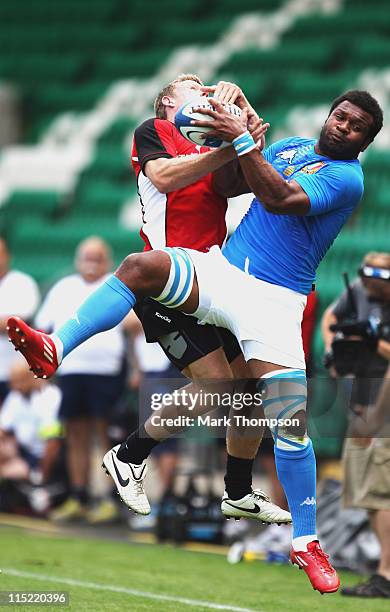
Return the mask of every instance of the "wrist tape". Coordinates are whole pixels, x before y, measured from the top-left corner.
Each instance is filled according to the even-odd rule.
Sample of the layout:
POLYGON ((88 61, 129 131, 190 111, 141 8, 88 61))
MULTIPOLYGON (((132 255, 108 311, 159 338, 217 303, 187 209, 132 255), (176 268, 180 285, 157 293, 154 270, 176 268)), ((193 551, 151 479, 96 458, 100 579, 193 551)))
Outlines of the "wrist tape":
POLYGON ((232 142, 236 152, 237 156, 241 156, 251 151, 257 147, 256 143, 251 135, 248 130, 242 134, 235 138, 232 142))

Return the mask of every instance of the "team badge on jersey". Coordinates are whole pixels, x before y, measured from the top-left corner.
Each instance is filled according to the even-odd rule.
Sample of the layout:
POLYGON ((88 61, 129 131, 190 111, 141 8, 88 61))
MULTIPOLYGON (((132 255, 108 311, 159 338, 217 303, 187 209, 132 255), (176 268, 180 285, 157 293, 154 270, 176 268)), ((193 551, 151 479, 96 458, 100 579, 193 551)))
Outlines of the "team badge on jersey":
POLYGON ((303 172, 308 174, 312 174, 317 173, 320 169, 326 165, 326 163, 322 161, 318 161, 320 162, 313 163, 306 166, 302 168, 301 172, 303 172))
POLYGON ((295 166, 293 165, 288 165, 283 172, 283 176, 284 175, 288 177, 292 175, 295 170, 295 166))
POLYGON ((279 157, 284 160, 291 164, 292 161, 297 152, 297 149, 292 149, 284 151, 283 151, 276 154, 276 157, 279 157))

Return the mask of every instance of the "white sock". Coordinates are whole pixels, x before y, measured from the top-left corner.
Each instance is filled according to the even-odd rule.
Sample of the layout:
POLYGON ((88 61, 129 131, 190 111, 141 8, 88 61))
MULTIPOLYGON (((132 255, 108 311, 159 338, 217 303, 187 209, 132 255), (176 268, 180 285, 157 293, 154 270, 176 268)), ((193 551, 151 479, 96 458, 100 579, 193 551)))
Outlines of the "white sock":
POLYGON ((63 344, 59 337, 55 334, 50 334, 50 337, 54 344, 55 345, 58 363, 58 365, 60 365, 62 361, 63 349, 63 344))
POLYGON ((298 551, 307 552, 307 545, 311 542, 315 540, 319 540, 316 534, 311 534, 313 535, 302 536, 295 538, 292 539, 292 546, 293 550, 297 552, 298 551))

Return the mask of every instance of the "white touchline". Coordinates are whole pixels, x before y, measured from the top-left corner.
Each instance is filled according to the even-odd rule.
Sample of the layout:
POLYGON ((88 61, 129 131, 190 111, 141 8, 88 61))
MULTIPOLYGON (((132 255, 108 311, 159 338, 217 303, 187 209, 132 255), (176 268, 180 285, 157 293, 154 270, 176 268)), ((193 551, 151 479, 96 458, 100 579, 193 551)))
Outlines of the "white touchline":
POLYGON ((226 610, 232 612, 263 612, 257 608, 257 610, 209 602, 208 601, 196 600, 185 598, 154 593, 110 585, 105 585, 92 582, 82 581, 66 578, 21 571, 11 568, 2 568, 3 575, 11 575, 16 577, 36 579, 41 581, 93 589, 98 590, 115 592, 145 598, 162 601, 169 601, 179 603, 190 606, 208 608, 216 610, 226 610))

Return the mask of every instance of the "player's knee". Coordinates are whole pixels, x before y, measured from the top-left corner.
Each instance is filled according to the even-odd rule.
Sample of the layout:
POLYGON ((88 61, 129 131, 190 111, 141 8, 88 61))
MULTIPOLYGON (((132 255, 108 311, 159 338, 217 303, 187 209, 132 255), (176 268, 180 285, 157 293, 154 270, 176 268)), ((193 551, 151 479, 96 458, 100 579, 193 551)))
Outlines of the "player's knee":
POLYGON ((267 419, 277 447, 287 450, 292 450, 306 446, 307 442, 306 431, 306 409, 307 389, 305 371, 295 369, 286 369, 282 371, 271 372, 258 380, 258 389, 262 396, 264 414, 267 419))
POLYGON ((285 424, 285 431, 287 435, 291 434, 293 436, 297 437, 301 437, 305 436, 306 432, 306 412, 303 410, 298 411, 300 412, 295 413, 291 419, 291 424, 285 424))
POLYGON ((143 275, 144 264, 142 260, 144 255, 139 253, 135 253, 129 255, 123 260, 116 273, 119 278, 136 293, 140 292, 145 282, 143 275))
POLYGON ((143 296, 152 295, 157 292, 159 292, 166 281, 166 277, 169 270, 169 259, 162 251, 153 251, 145 253, 136 253, 128 255, 123 261, 116 273, 118 277, 138 295, 143 296))

